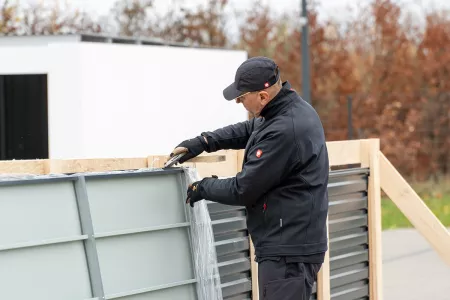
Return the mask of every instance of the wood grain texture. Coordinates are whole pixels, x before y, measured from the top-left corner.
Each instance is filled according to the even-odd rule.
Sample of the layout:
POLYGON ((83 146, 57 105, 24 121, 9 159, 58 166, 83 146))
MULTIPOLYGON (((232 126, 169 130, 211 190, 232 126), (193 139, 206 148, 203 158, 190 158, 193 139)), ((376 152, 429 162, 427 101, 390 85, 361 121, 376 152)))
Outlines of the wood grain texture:
POLYGON ((370 171, 368 179, 368 220, 369 266, 369 289, 370 299, 383 300, 382 266, 382 243, 381 238, 382 234, 381 230, 382 226, 381 199, 380 174, 380 163, 379 159, 380 147, 380 143, 379 139, 370 139, 361 141, 361 162, 362 167, 368 167, 370 171))
POLYGON ((387 158, 381 152, 379 153, 380 161, 380 170, 381 188, 400 210, 418 231, 430 244, 445 262, 450 266, 450 233, 422 200, 419 196, 395 168, 387 158))

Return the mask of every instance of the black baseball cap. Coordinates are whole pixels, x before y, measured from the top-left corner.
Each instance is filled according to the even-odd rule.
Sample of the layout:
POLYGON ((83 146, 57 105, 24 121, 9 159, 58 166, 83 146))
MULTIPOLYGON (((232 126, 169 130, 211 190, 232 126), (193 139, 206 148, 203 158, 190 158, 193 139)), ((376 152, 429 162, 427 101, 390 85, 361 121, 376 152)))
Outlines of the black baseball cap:
POLYGON ((235 81, 222 91, 225 99, 229 101, 235 99, 245 93, 263 90, 275 84, 279 79, 279 70, 277 64, 271 59, 266 57, 258 56, 259 57, 254 57, 247 60, 240 65, 236 72, 235 81))

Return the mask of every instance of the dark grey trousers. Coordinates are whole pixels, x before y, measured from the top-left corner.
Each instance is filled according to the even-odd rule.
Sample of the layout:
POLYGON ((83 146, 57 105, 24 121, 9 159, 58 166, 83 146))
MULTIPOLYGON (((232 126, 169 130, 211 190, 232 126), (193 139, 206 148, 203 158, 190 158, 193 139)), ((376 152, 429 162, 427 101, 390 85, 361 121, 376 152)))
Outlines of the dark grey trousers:
POLYGON ((309 300, 311 296, 313 286, 317 279, 317 274, 323 264, 298 262, 298 261, 287 258, 280 258, 273 260, 264 260, 258 263, 259 299, 262 300, 309 300))

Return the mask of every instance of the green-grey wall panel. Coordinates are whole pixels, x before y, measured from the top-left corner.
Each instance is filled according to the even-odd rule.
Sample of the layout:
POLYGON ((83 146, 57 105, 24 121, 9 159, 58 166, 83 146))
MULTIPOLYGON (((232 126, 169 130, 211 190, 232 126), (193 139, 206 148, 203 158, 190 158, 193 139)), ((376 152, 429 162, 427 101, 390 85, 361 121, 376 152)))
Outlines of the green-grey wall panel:
POLYGON ((52 239, 73 236, 80 236, 81 232, 76 199, 72 181, 68 181, 48 183, 44 181, 40 184, 31 184, 8 186, 0 186, 0 247, 13 244, 33 241, 37 242, 48 239, 52 239))
POLYGON ((127 177, 115 176, 104 178, 86 177, 87 195, 89 200, 95 233, 103 233, 121 230, 141 228, 166 225, 186 222, 185 212, 181 197, 180 173, 177 174, 127 177))
POLYGON ((101 273, 104 285, 105 294, 108 295, 142 289, 151 288, 184 281, 195 280, 195 275, 193 272, 192 255, 186 228, 176 228, 172 229, 142 233, 103 238, 97 240, 98 257, 99 257, 101 273))
POLYGON ((184 286, 179 286, 161 290, 154 291, 147 293, 119 298, 121 300, 175 300, 179 299, 186 300, 195 300, 197 299, 195 287, 194 285, 182 285, 184 286))
POLYGON ((69 176, 27 176, 15 178, 0 178, 0 281, 6 288, 0 289, 0 299, 22 299, 26 298, 38 300, 104 299, 196 299, 195 285, 196 281, 190 237, 189 207, 184 202, 185 189, 182 169, 166 171, 138 171, 91 174, 76 174, 69 176))
POLYGON ((38 300, 82 300, 91 298, 91 290, 83 244, 81 241, 68 243, 2 251, 0 253, 0 299, 17 300, 29 299, 38 300))

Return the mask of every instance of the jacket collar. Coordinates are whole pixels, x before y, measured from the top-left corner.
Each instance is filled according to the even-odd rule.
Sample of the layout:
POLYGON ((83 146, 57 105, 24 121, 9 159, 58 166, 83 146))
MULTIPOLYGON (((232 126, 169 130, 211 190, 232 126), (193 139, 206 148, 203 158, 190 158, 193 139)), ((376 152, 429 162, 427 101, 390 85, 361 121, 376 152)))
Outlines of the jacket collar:
POLYGON ((288 106, 292 103, 292 99, 289 97, 285 97, 289 94, 293 92, 293 91, 290 84, 288 81, 284 82, 281 89, 277 95, 265 106, 261 112, 260 116, 267 120, 268 119, 272 118, 281 112, 288 106))

